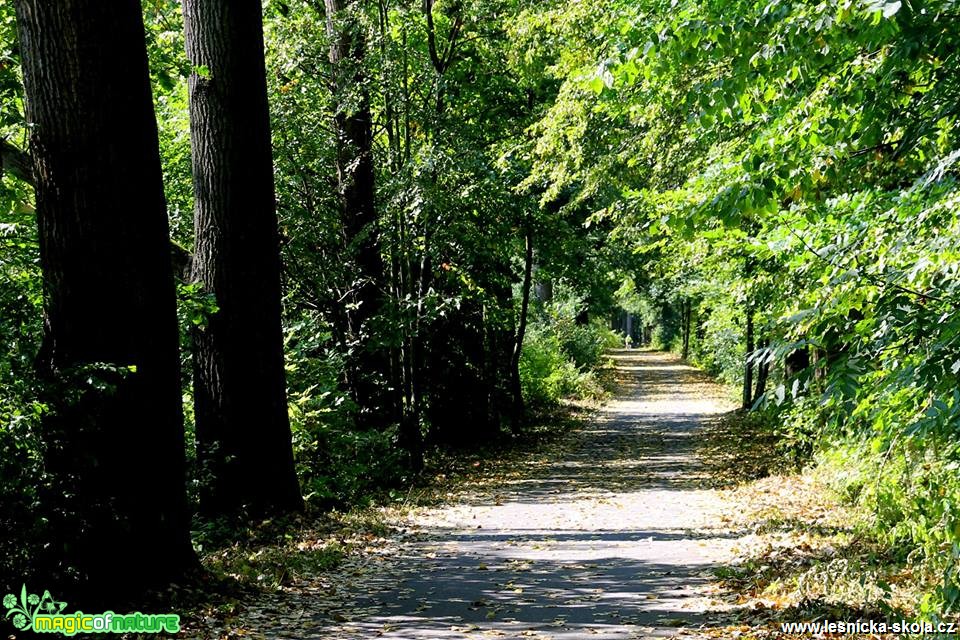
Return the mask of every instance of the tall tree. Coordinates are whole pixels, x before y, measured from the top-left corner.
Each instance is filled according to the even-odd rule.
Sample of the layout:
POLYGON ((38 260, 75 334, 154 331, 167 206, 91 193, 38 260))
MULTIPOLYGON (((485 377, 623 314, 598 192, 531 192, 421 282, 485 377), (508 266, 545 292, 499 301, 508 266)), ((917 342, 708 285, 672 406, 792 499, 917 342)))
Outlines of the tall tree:
POLYGON ((94 0, 18 0, 16 7, 31 143, 45 300, 44 341, 37 361, 50 389, 45 424, 47 467, 56 477, 61 507, 51 510, 56 542, 51 552, 60 569, 75 571, 102 595, 172 578, 194 563, 184 482, 184 442, 174 285, 169 254, 168 226, 140 3, 134 0, 105 3, 94 0), (130 571, 130 567, 148 567, 151 571, 130 571))
POLYGON ((198 453, 207 478, 200 506, 207 513, 223 513, 246 509, 255 514, 299 509, 303 507, 294 467, 287 407, 281 320, 280 264, 265 67, 261 3, 256 0, 185 0, 183 4, 187 53, 195 70, 190 79, 191 133, 195 198, 195 241, 194 278, 215 296, 218 309, 207 325, 194 334, 194 376, 198 453))
MULTIPOLYGON (((373 123, 364 69, 365 41, 363 29, 353 12, 356 8, 356 0, 325 0, 327 34, 330 41, 329 58, 333 72, 334 128, 336 137, 337 179, 347 252, 356 269, 347 319, 347 335, 353 355, 349 364, 350 385, 359 409, 358 422, 364 426, 378 426, 398 418, 398 389, 388 390, 390 367, 390 352, 373 324, 386 307, 385 269, 381 255, 376 203, 373 145, 373 123)), ((409 449, 419 449, 418 433, 404 433, 409 449)))

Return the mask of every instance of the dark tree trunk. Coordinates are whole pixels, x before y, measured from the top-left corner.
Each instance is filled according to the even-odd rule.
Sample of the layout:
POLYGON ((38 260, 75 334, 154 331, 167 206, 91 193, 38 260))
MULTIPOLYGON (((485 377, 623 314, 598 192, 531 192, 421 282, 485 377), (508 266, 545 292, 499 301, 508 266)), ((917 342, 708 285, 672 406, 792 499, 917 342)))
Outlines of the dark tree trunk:
POLYGON ((45 299, 44 342, 37 362, 48 386, 51 412, 45 417, 46 465, 63 493, 50 518, 55 542, 49 551, 60 572, 71 568, 93 587, 86 594, 107 597, 173 578, 195 563, 189 536, 189 517, 185 491, 184 443, 175 298, 156 124, 152 104, 140 3, 135 1, 63 0, 59 2, 19 0, 16 5, 29 121, 45 299))
POLYGON ((789 380, 809 368, 811 361, 809 348, 804 347, 800 349, 795 350, 786 356, 784 364, 785 372, 785 377, 789 380))
POLYGON ((427 383, 430 391, 427 415, 431 426, 431 438, 435 443, 457 447, 469 447, 489 442, 496 436, 488 419, 490 395, 484 373, 487 368, 487 353, 482 308, 477 300, 464 299, 458 313, 445 315, 434 322, 427 342, 426 359, 427 383))
POLYGON ((542 304, 548 304, 552 302, 553 298, 553 283, 551 279, 543 279, 538 281, 537 281, 534 287, 534 295, 538 302, 542 304))
MULTIPOLYGON (((33 168, 33 160, 29 154, 0 138, 0 178, 5 174, 9 174, 33 187, 34 183, 33 168)), ((192 255, 184 248, 171 239, 170 250, 174 277, 179 280, 185 280, 189 279, 190 266, 192 262, 192 255)))
POLYGON ((752 356, 755 348, 754 339, 754 320, 752 307, 748 305, 746 310, 745 343, 745 359, 743 389, 743 397, 742 408, 747 409, 752 406, 753 374, 753 365, 752 356))
POLYGON ((533 239, 532 230, 528 229, 525 234, 525 251, 524 272, 521 296, 521 306, 517 328, 510 365, 511 385, 513 398, 513 409, 514 417, 513 424, 519 426, 525 419, 525 406, 523 397, 519 366, 528 318, 530 296, 532 285, 533 257, 533 239))
POLYGON ((682 304, 682 358, 685 360, 689 358, 692 305, 689 300, 685 300, 682 304))
MULTIPOLYGON (((359 409, 358 424, 367 427, 384 426, 395 418, 398 412, 392 404, 397 395, 389 389, 390 352, 380 334, 382 330, 375 325, 387 302, 375 199, 375 176, 373 150, 372 118, 364 68, 365 44, 361 25, 350 12, 355 0, 324 0, 325 4, 335 99, 334 125, 337 142, 337 179, 348 253, 356 268, 356 281, 353 287, 352 304, 348 313, 349 341, 354 355, 348 364, 351 390, 359 409)), ((419 449, 418 433, 406 432, 407 447, 412 452, 419 449)))
MULTIPOLYGON (((756 385, 751 402, 751 406, 758 402, 765 392, 769 373, 769 362, 764 355, 764 359, 757 365, 757 374, 756 385)), ((764 340, 761 345, 761 348, 765 348, 769 345, 769 341, 764 340)))
POLYGON ((190 78, 191 131, 195 190, 195 245, 194 278, 215 296, 219 310, 194 335, 194 378, 198 457, 210 480, 202 489, 201 508, 207 513, 229 513, 244 509, 255 515, 300 509, 302 504, 293 462, 287 405, 282 341, 280 268, 269 118, 266 89, 261 7, 258 0, 185 0, 183 5, 188 57, 196 68, 207 68, 203 74, 195 73, 190 78))
POLYGON ((495 297, 496 315, 488 325, 491 357, 490 374, 493 380, 491 411, 491 420, 495 420, 498 427, 505 420, 513 431, 520 416, 514 415, 513 404, 513 354, 516 331, 516 321, 513 310, 514 304, 512 288, 510 284, 511 278, 508 265, 504 265, 500 279, 491 287, 495 297))

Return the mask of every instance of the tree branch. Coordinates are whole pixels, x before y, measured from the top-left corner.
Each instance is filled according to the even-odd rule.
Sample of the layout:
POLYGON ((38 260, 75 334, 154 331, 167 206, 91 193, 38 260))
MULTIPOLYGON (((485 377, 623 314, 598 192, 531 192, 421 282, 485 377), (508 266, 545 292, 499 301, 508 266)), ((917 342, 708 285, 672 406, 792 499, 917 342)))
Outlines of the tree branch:
POLYGON ((424 0, 423 7, 427 23, 427 34, 429 55, 434 67, 438 74, 443 74, 444 70, 443 63, 438 54, 436 42, 436 38, 435 27, 433 17, 433 0, 424 0))
POLYGON ((34 183, 32 168, 32 161, 28 153, 9 143, 4 139, 0 138, 0 173, 8 173, 14 177, 27 183, 34 187, 34 183))

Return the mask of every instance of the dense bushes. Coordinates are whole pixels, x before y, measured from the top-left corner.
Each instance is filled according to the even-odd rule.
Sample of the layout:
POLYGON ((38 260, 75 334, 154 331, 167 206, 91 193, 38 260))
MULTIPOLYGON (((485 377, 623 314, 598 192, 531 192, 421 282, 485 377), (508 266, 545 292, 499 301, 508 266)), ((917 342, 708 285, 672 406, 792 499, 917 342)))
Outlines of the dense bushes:
POLYGON ((304 497, 308 505, 322 507, 352 505, 368 500, 375 490, 396 485, 402 478, 405 468, 396 442, 397 434, 395 427, 358 431, 353 421, 354 405, 342 383, 344 368, 343 356, 331 347, 331 335, 318 313, 305 313, 287 323, 285 332, 289 409, 295 459, 304 497))
POLYGON ((557 404, 563 397, 590 398, 601 398, 604 393, 597 371, 605 365, 604 355, 608 349, 622 346, 621 338, 598 319, 583 324, 576 321, 576 305, 568 302, 547 304, 535 316, 526 334, 520 361, 520 372, 524 398, 532 408, 543 408, 557 404))

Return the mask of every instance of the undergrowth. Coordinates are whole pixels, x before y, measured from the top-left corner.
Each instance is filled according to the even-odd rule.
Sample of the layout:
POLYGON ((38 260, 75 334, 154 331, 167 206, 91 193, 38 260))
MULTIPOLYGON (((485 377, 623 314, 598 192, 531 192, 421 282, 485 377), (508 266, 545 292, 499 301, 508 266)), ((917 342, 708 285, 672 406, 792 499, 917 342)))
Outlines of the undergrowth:
POLYGON ((913 465, 890 449, 877 451, 864 442, 835 440, 828 446, 791 430, 803 427, 795 415, 779 416, 775 410, 727 413, 708 427, 701 454, 717 486, 726 488, 738 511, 729 524, 736 530, 754 534, 735 563, 716 572, 725 598, 732 607, 723 622, 730 624, 746 623, 773 633, 781 622, 826 619, 841 620, 950 619, 944 608, 943 574, 955 569, 949 545, 943 543, 953 533, 939 532, 930 518, 942 518, 957 478, 935 472, 936 464, 916 450, 913 465), (930 504, 932 494, 940 508, 921 514, 919 505, 930 504))

